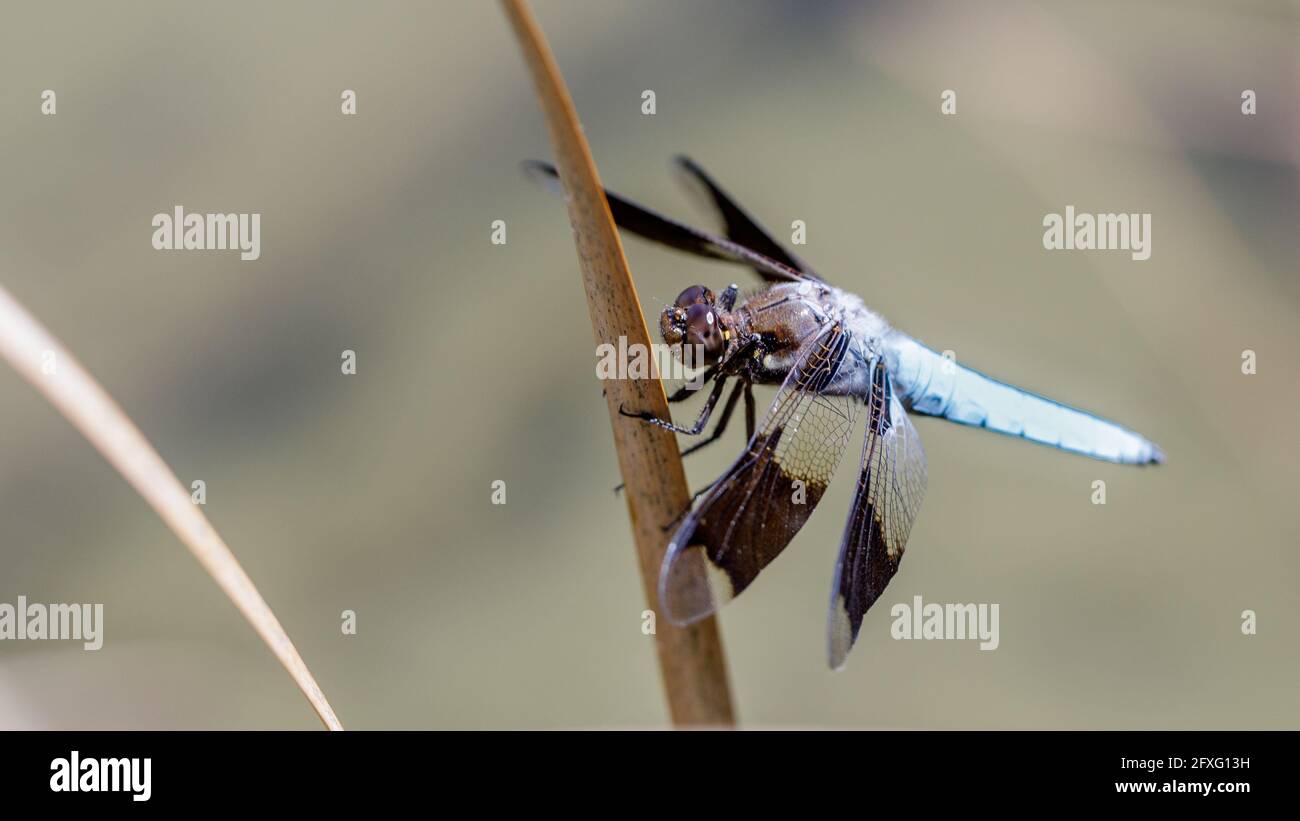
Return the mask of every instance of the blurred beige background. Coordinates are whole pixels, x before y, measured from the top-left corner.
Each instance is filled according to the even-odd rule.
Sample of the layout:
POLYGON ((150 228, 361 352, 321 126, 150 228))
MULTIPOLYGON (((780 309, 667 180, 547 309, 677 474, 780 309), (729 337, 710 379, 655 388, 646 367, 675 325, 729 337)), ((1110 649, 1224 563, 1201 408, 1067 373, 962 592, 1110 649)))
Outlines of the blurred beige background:
MULTIPOLYGON (((707 226, 666 172, 671 154, 690 153, 780 236, 795 218, 809 225, 804 258, 912 334, 986 372, 1115 419, 1155 439, 1170 457, 1159 470, 1122 468, 927 419, 917 423, 929 455, 930 488, 903 564, 842 674, 825 669, 824 611, 853 471, 845 470, 792 548, 721 619, 739 712, 745 726, 993 728, 1300 727, 1297 379, 1300 119, 1294 3, 605 3, 540 0, 534 6, 564 70, 607 185, 638 200, 707 226), (1065 208, 1153 213, 1153 257, 1043 251, 1041 219, 1065 208), (890 640, 889 606, 918 594, 933 602, 999 602, 1002 646, 890 640), (939 115, 942 89, 958 91, 958 116, 939 115), (1258 612, 1258 636, 1240 635, 1242 610, 1258 612), (1243 88, 1258 92, 1258 115, 1239 113, 1243 88), (640 114, 641 90, 657 91, 657 115, 640 114), (1245 348, 1258 351, 1258 375, 1239 372, 1245 348), (1107 505, 1090 504, 1095 478, 1108 482, 1107 505)), ((521 176, 519 161, 550 154, 530 83, 495 3, 12 4, 0 37, 0 280, 73 349, 125 407, 185 481, 207 481, 207 511, 272 605, 349 728, 662 726, 665 718, 626 519, 580 283, 564 208, 521 176), (191 210, 261 212, 263 256, 152 250, 150 217, 180 204, 191 210), (341 350, 358 351, 358 375, 339 374, 341 350), (344 88, 357 90, 358 116, 339 114, 344 88), (489 244, 492 220, 507 220, 508 245, 489 244), (44 88, 58 92, 57 116, 38 113, 44 88), (341 635, 341 610, 357 611, 359 635, 341 635), (490 505, 492 480, 508 482, 508 505, 490 505)), ((108 639, 98 653, 55 642, 0 642, 0 727, 314 728, 319 724, 287 676, 174 536, 74 430, 6 366, 0 375, 0 601, 103 602, 108 639)), ((692 283, 756 285, 748 271, 678 255, 629 238, 626 247, 648 313, 692 283)), ((743 447, 740 425, 687 471, 698 488, 743 447)))

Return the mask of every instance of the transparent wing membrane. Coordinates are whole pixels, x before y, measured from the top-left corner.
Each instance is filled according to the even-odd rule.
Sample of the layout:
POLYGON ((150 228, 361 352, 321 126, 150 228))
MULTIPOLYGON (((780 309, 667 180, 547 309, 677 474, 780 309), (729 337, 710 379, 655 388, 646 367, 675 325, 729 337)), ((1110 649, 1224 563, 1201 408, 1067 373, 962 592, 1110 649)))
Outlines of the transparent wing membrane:
POLYGON ((830 325, 803 346, 797 361, 743 455, 714 484, 698 507, 687 516, 673 537, 660 575, 660 600, 671 620, 682 625, 702 618, 739 593, 786 547, 819 502, 851 435, 861 401, 849 397, 820 395, 845 366, 851 335, 839 325, 830 325))
POLYGON ((894 394, 889 373, 880 359, 873 364, 871 396, 868 401, 868 422, 857 486, 835 571, 828 622, 830 666, 835 670, 842 666, 859 633, 865 613, 874 604, 896 572, 925 493, 927 479, 925 455, 917 433, 898 397, 894 394))

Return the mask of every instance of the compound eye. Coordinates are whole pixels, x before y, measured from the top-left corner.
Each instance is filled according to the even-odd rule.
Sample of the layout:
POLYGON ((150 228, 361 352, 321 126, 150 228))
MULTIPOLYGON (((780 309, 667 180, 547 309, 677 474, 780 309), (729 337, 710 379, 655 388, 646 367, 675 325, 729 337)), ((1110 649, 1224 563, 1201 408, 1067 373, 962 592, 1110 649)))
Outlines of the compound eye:
POLYGON ((714 364, 721 359, 725 346, 724 335, 717 316, 711 305, 700 303, 690 306, 687 312, 684 344, 695 346, 702 346, 705 364, 714 364))
POLYGON ((705 286, 697 285, 685 289, 678 297, 676 301, 676 305, 681 308, 686 309, 697 304, 713 305, 715 300, 713 292, 705 286))

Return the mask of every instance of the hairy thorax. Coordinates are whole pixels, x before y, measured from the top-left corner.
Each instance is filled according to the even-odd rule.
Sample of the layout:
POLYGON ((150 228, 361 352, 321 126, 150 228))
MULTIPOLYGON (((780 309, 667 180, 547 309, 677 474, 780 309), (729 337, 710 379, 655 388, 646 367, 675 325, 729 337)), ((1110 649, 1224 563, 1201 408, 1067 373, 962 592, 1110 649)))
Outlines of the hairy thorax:
POLYGON ((740 338, 755 334, 761 338, 761 349, 756 352, 753 367, 754 381, 766 384, 780 384, 796 361, 799 350, 830 322, 840 323, 853 336, 846 367, 855 370, 866 365, 878 352, 880 339, 889 331, 889 325, 881 316, 867 308, 858 296, 831 286, 809 282, 777 284, 748 298, 733 314, 740 338))

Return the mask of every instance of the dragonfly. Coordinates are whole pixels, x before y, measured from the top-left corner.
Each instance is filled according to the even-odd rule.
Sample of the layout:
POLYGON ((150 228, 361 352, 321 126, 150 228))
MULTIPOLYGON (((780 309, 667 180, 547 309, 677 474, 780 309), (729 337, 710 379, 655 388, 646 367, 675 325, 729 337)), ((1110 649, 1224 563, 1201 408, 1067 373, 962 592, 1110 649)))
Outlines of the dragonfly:
MULTIPOLYGON (((667 398, 676 404, 709 389, 702 409, 692 424, 685 425, 622 407, 620 413, 686 436, 702 436, 719 401, 723 402, 714 430, 683 457, 720 438, 743 396, 748 445, 727 470, 700 492, 679 519, 663 560, 658 587, 661 606, 672 623, 685 626, 703 619, 743 592, 788 545, 818 505, 862 415, 866 429, 853 499, 846 521, 832 583, 827 634, 830 668, 842 669, 869 610, 897 572, 927 486, 927 459, 910 413, 983 428, 1096 459, 1133 466, 1163 463, 1164 453, 1148 439, 1113 422, 990 377, 932 349, 893 326, 854 294, 834 286, 777 241, 695 162, 679 156, 673 162, 679 174, 721 218, 722 235, 696 229, 606 190, 611 215, 621 229, 686 253, 747 265, 764 281, 764 287, 741 300, 735 283, 716 293, 702 284, 686 288, 659 316, 660 335, 669 346, 692 345, 703 351, 705 372, 667 398), (777 386, 777 392, 760 423, 756 423, 754 385, 777 386)), ((525 171, 560 193, 558 173, 549 163, 529 162, 525 171)))

